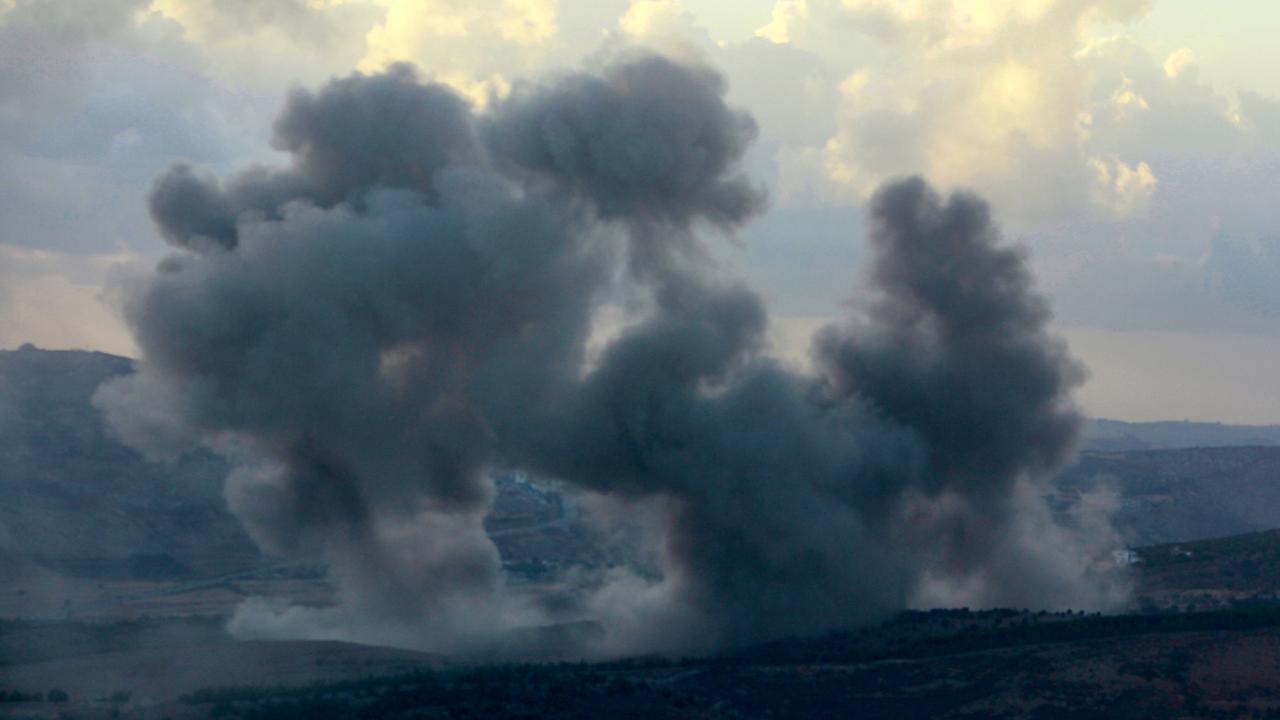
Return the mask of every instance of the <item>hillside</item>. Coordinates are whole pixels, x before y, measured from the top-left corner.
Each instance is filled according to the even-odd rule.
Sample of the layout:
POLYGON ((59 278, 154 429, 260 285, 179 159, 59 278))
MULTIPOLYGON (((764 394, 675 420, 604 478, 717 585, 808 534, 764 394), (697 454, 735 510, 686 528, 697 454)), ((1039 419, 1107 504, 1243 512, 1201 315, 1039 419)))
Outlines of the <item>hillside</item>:
POLYGON ((228 638, 217 620, 156 618, 127 622, 0 622, 0 700, 0 717, 274 718, 639 717, 648 718, 844 717, 887 718, 1280 718, 1280 680, 1272 670, 1280 663, 1280 530, 1241 536, 1140 548, 1135 578, 1144 613, 1124 615, 956 609, 905 612, 877 626, 809 638, 786 639, 699 659, 644 658, 604 663, 507 664, 477 667, 417 653, 328 642, 238 642, 228 638), (49 702, 46 687, 67 693, 67 701, 49 702))
MULTIPOLYGON (((788 640, 703 660, 644 659, 619 663, 465 667, 431 656, 328 642, 236 642, 222 631, 222 618, 248 595, 279 597, 311 606, 332 602, 332 590, 314 570, 262 558, 227 510, 220 491, 227 465, 204 452, 168 466, 149 463, 110 438, 88 398, 104 379, 132 371, 131 361, 105 354, 26 349, 0 353, 0 581, 23 575, 22 583, 0 584, 0 615, 46 618, 0 624, 0 700, 0 717, 445 717, 844 717, 856 708, 858 717, 1280 717, 1280 686, 1271 670, 1280 660, 1280 531, 1238 536, 1239 532, 1280 527, 1280 447, 1255 446, 1087 451, 1057 479, 1053 502, 1062 511, 1104 487, 1119 496, 1116 519, 1141 559, 1134 567, 1139 615, 1104 617, 1005 610, 909 612, 879 627, 815 638, 788 640), (35 699, 54 686, 70 694, 67 704, 35 699)), ((573 499, 520 475, 498 477, 499 493, 486 523, 512 577, 531 582, 550 581, 564 564, 608 562, 591 555, 573 499)), ((1208 435, 1174 422, 1162 436, 1126 426, 1124 437, 1185 443, 1208 435)), ((1224 443, 1243 436, 1216 426, 1224 443)))
MULTIPOLYGON (((211 452, 195 452, 170 465, 149 462, 108 435, 99 411, 89 402, 94 391, 103 381, 132 371, 132 360, 101 353, 41 350, 26 345, 17 351, 0 351, 0 580, 36 576, 40 581, 61 577, 93 579, 89 588, 63 586, 79 598, 95 597, 99 581, 131 581, 124 594, 144 595, 156 588, 136 586, 139 581, 180 581, 242 573, 268 564, 227 509, 221 490, 230 467, 211 452)), ((507 563, 527 575, 547 572, 557 553, 581 557, 587 552, 570 503, 556 493, 516 475, 497 478, 498 496, 487 523, 507 563)), ((0 596, 0 616, 15 608, 0 596)))
POLYGON ((1121 502, 1114 519, 1131 546, 1141 546, 1225 536, 1280 527, 1280 447, 1230 447, 1105 453, 1086 452, 1056 479, 1058 494, 1054 501, 1062 510, 1085 493, 1103 488, 1116 492, 1121 502))
POLYGON ((1134 566, 1138 579, 1138 601, 1141 606, 1198 610, 1227 607, 1241 603, 1280 601, 1280 530, 1268 531, 1193 542, 1182 542, 1142 548, 1137 551, 1139 562, 1134 566))
MULTIPOLYGON (((221 493, 228 466, 211 453, 196 453, 172 465, 151 464, 110 437, 89 398, 103 380, 132 371, 131 360, 99 353, 39 350, 28 346, 16 351, 0 351, 0 572, 9 576, 34 569, 92 579, 181 580, 216 577, 266 564, 227 509, 221 493)), ((1118 524, 1131 546, 1187 541, 1280 527, 1280 447, 1255 446, 1087 452, 1058 478, 1053 503, 1063 513, 1089 492, 1106 487, 1119 495, 1118 524)), ((518 475, 499 477, 497 503, 486 523, 512 574, 529 579, 543 579, 567 563, 608 563, 593 553, 571 499, 518 475)), ((1095 420, 1088 428, 1094 443, 1101 433, 1153 442, 1269 440, 1273 429, 1182 423, 1130 424, 1095 420)), ((152 590, 131 588, 123 594, 140 595, 152 590)))
POLYGON ((0 559, 7 558, 8 573, 27 563, 75 574, 102 576, 167 576, 223 572, 255 561, 259 554, 234 518, 226 510, 221 493, 227 465, 209 453, 195 453, 170 466, 151 463, 107 435, 100 413, 89 404, 92 393, 106 379, 132 371, 130 360, 100 353, 37 350, 28 346, 16 351, 0 352, 0 507, 0 559))

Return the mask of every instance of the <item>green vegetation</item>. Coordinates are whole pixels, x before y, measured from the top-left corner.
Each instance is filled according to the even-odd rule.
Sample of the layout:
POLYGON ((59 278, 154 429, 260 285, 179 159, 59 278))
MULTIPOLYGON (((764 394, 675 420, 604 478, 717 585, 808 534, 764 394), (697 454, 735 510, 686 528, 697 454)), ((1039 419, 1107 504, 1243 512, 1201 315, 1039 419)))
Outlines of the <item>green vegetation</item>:
POLYGON ((1247 561, 1271 563, 1280 563, 1280 530, 1267 531, 1192 542, 1172 543, 1142 548, 1139 553, 1142 563, 1148 568, 1161 568, 1171 565, 1182 565, 1229 560, 1235 562, 1247 561))

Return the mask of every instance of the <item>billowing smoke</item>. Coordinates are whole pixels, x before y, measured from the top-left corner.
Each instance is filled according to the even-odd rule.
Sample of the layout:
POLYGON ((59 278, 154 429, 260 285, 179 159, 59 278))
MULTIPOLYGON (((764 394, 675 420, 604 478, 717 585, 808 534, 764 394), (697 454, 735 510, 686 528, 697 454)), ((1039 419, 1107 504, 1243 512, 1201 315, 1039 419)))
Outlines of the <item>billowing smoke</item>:
POLYGON ((522 85, 480 113, 445 86, 422 82, 407 66, 334 80, 318 92, 295 91, 275 126, 275 146, 294 157, 288 169, 255 168, 221 181, 180 163, 156 180, 150 208, 165 238, 179 250, 133 293, 126 309, 145 359, 139 374, 104 386, 97 397, 121 438, 160 458, 201 442, 238 460, 226 496, 257 542, 274 554, 327 561, 340 588, 342 606, 323 611, 250 605, 236 619, 240 630, 364 639, 460 652, 489 652, 512 629, 582 619, 602 628, 570 652, 690 651, 853 626, 920 602, 1101 607, 1119 590, 1092 562, 1107 527, 1076 534, 1052 521, 1039 495, 1041 481, 1071 456, 1079 420, 1069 395, 1083 374, 1046 329, 1049 314, 1018 251, 1003 247, 984 202, 961 193, 944 200, 919 179, 888 185, 872 201, 875 303, 815 338, 813 374, 788 369, 767 356, 768 314, 759 296, 709 262, 704 239, 730 233, 762 208, 763 196, 738 167, 756 129, 749 116, 724 104, 724 81, 713 71, 638 52, 621 54, 599 70, 522 85), (481 524, 493 496, 492 467, 520 468, 610 503, 645 508, 658 573, 618 571, 580 583, 567 612, 505 588, 499 557, 481 524), (618 296, 643 309, 596 356, 588 352, 596 312, 618 296))

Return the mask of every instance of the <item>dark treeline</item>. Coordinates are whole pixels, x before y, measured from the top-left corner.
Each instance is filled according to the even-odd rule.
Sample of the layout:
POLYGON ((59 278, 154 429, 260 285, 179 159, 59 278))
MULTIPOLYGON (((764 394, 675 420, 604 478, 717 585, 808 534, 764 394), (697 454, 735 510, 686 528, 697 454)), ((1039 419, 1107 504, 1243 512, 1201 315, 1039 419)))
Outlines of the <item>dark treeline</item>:
MULTIPOLYGON (((1247 603, 1217 612, 1132 614, 1111 616, 1014 610, 907 612, 877 628, 816 638, 776 642, 706 659, 651 657, 605 663, 551 663, 461 667, 396 676, 292 688, 227 688, 202 690, 182 698, 189 705, 208 707, 211 716, 261 720, 300 718, 469 717, 697 717, 729 713, 722 699, 737 694, 785 704, 796 691, 857 695, 860 682, 826 678, 845 666, 859 672, 900 672, 875 663, 898 660, 924 660, 984 651, 1009 651, 1059 643, 1095 643, 1177 633, 1202 633, 1280 628, 1280 603, 1247 603)), ((967 695, 955 690, 947 703, 960 703, 967 695)), ((974 686, 974 693, 989 691, 985 679, 974 686)), ((1012 651, 1006 660, 1016 664, 1020 655, 1012 651)))

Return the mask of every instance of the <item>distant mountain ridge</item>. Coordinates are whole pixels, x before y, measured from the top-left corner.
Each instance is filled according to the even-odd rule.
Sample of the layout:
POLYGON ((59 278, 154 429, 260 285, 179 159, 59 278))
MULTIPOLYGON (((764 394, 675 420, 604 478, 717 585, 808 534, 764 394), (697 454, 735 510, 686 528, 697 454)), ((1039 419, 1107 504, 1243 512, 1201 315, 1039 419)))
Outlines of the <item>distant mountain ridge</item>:
POLYGON ((1258 426, 1182 421, 1170 421, 1135 423, 1103 419, 1089 419, 1084 428, 1082 450, 1117 451, 1220 447, 1242 447, 1253 446, 1280 447, 1280 425, 1262 425, 1258 426))

